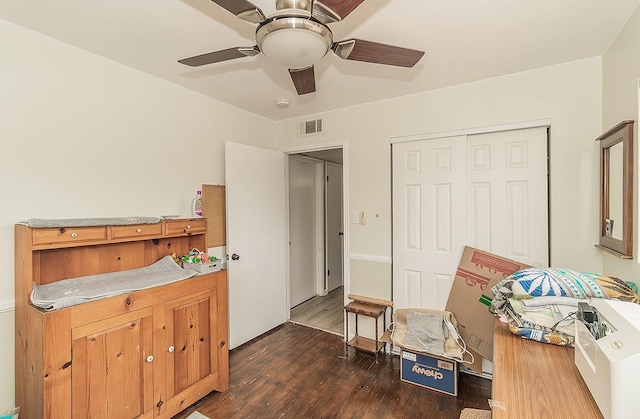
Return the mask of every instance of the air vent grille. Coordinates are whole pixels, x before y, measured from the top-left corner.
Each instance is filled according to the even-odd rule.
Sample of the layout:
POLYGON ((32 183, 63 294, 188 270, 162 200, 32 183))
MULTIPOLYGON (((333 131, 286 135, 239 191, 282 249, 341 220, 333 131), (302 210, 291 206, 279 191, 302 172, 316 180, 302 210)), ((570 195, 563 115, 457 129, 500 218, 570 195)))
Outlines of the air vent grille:
POLYGON ((314 120, 304 121, 300 122, 299 129, 299 135, 301 136, 317 134, 321 134, 323 131, 323 123, 322 119, 316 119, 314 120))

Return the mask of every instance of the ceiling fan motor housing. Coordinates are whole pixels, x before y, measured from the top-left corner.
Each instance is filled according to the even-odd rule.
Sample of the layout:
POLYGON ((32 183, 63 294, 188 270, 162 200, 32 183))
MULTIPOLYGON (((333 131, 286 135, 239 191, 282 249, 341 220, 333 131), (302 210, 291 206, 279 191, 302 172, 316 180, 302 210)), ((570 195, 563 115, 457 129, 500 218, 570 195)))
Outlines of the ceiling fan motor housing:
POLYGON ((289 10, 298 11, 302 14, 306 13, 307 16, 310 16, 312 11, 312 0, 276 0, 276 9, 278 12, 284 10, 289 10))

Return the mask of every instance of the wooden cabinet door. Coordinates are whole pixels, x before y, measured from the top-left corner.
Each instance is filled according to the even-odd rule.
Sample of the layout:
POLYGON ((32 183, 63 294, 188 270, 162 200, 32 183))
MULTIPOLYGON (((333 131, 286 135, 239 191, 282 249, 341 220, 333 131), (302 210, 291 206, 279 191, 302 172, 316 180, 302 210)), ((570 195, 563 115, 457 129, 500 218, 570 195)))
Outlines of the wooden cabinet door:
POLYGON ((74 418, 151 418, 153 414, 152 406, 153 398, 152 307, 148 307, 72 329, 72 412, 74 418))
POLYGON ((203 395, 215 389, 218 384, 218 353, 217 349, 218 331, 216 310, 217 306, 217 287, 165 302, 166 330, 166 392, 169 403, 168 409, 173 409, 172 397, 176 401, 182 400, 181 393, 188 389, 190 393, 194 391, 199 393, 204 391, 203 395))

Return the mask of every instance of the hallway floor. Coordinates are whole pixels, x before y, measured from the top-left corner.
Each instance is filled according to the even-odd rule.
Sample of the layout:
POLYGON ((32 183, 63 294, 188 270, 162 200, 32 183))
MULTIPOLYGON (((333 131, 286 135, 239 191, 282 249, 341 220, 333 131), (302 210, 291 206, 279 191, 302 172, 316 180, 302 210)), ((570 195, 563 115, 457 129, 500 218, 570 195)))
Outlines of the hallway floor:
POLYGON ((339 287, 328 293, 327 296, 316 296, 297 306, 291 309, 290 322, 300 324, 343 336, 344 328, 344 306, 343 287, 339 287))

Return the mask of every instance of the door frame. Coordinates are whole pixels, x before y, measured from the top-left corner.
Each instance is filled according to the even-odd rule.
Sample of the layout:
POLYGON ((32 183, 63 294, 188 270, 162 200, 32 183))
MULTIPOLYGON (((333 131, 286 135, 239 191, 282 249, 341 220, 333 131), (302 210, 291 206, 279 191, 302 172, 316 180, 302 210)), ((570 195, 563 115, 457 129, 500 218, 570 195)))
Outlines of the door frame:
MULTIPOLYGON (((349 213, 349 174, 348 141, 342 142, 335 142, 283 148, 279 150, 288 156, 294 154, 332 149, 342 149, 343 163, 343 178, 342 176, 343 188, 342 194, 343 200, 343 223, 344 229, 342 257, 343 259, 343 301, 346 302, 350 287, 350 270, 348 253, 349 247, 350 228, 347 217, 349 213)), ((285 159, 286 212, 285 219, 286 233, 287 241, 289 236, 289 197, 288 193, 289 173, 288 158, 285 159)), ((290 297, 289 293, 290 285, 290 261, 289 246, 286 246, 286 256, 287 312, 287 321, 290 317, 290 297)))
POLYGON ((434 132, 415 135, 393 137, 389 140, 391 144, 403 142, 425 140, 449 137, 465 135, 469 135, 496 132, 530 128, 543 127, 551 128, 551 118, 546 118, 542 119, 495 125, 446 131, 438 132, 434 132))
MULTIPOLYGON (((341 188, 341 193, 344 186, 343 177, 343 164, 335 163, 328 161, 323 161, 324 176, 323 180, 324 206, 324 223, 323 227, 324 241, 324 266, 322 288, 323 288, 322 295, 327 295, 329 292, 331 278, 329 272, 330 268, 329 263, 329 255, 331 247, 329 243, 331 239, 329 233, 329 226, 328 215, 330 206, 329 189, 330 188, 329 171, 330 166, 339 167, 341 188)), ((343 214, 339 230, 343 235, 338 241, 343 255, 341 262, 342 267, 340 270, 342 275, 345 261, 344 259, 344 214, 343 214)), ((340 282, 342 287, 344 283, 342 276, 341 275, 340 282)), ((340 195, 341 200, 344 198, 340 195)), ((341 211, 345 209, 342 207, 341 211)), ((342 206, 344 208, 344 202, 342 206)))

